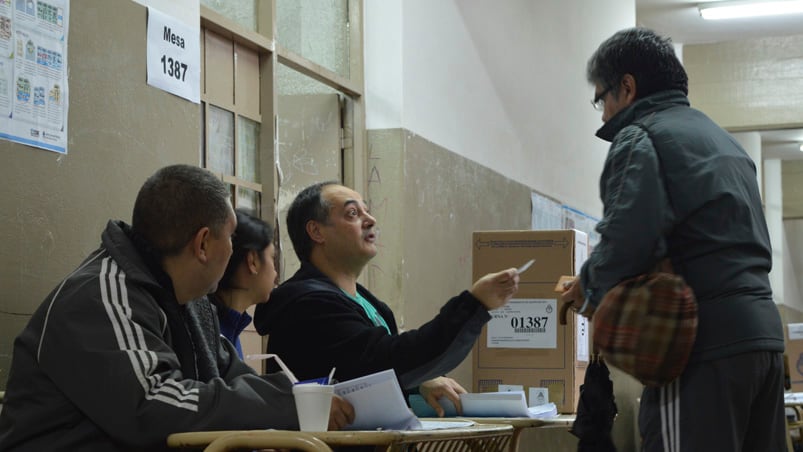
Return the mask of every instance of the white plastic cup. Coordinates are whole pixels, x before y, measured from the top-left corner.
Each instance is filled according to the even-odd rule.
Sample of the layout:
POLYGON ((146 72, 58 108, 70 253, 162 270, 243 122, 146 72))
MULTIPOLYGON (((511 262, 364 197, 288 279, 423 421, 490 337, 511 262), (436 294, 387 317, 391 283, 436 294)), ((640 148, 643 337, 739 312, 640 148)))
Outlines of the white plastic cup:
POLYGON ((329 420, 331 407, 331 403, 334 392, 334 386, 330 385, 308 384, 298 384, 293 386, 293 392, 296 404, 298 418, 301 431, 312 431, 316 432, 327 431, 329 420))

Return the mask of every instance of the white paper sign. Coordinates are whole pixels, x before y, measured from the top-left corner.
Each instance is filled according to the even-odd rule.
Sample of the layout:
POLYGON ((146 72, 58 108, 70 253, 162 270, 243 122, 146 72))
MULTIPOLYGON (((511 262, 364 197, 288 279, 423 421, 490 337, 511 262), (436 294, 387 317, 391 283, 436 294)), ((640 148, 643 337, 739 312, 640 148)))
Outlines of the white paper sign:
POLYGON ((499 384, 498 387, 498 392, 508 392, 519 391, 523 391, 524 389, 523 385, 511 385, 499 384))
POLYGON ((589 324, 587 318, 579 315, 577 315, 577 329, 576 334, 577 338, 576 358, 579 361, 589 362, 589 324))
POLYGON ((488 324, 487 335, 487 348, 529 348, 548 349, 557 347, 557 318, 556 299, 513 299, 504 307, 490 311, 492 318, 488 324))
POLYGON ((548 388, 542 387, 529 387, 529 396, 528 407, 532 407, 541 405, 545 404, 549 402, 548 388))
POLYGON ((200 52, 199 33, 182 22, 149 7, 148 12, 147 39, 147 84, 159 88, 196 103, 200 103, 200 52))
POLYGON ((788 334, 790 340, 798 340, 803 339, 803 323, 789 323, 788 326, 788 334))

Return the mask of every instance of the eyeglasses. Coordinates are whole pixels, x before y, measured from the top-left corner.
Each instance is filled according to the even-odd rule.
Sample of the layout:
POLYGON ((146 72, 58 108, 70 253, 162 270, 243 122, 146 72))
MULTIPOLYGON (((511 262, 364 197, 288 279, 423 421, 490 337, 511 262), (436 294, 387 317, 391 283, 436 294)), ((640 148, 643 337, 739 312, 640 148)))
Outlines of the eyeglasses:
POLYGON ((595 96, 591 103, 594 109, 598 111, 603 111, 605 102, 604 98, 610 91, 612 87, 608 87, 599 94, 595 96))

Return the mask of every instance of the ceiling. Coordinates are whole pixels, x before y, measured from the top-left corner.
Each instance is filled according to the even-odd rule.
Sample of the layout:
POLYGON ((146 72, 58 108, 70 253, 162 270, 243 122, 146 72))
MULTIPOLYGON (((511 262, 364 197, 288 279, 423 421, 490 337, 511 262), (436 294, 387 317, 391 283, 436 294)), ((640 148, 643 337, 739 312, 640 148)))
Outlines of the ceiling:
POLYGON ((773 36, 801 34, 801 22, 803 16, 796 15, 713 21, 703 20, 698 11, 698 4, 714 4, 723 1, 665 0, 636 0, 638 24, 654 29, 664 35, 670 36, 675 43, 690 44, 710 43, 773 36))
MULTIPOLYGON (((797 15, 714 21, 706 21, 701 18, 697 6, 702 2, 685 0, 636 0, 638 24, 653 29, 666 36, 670 36, 675 43, 684 44, 709 43, 774 36, 792 35, 803 33, 803 15, 797 15)), ((767 159, 783 159, 782 169, 784 205, 783 210, 785 218, 803 218, 803 154, 800 150, 800 146, 803 141, 803 129, 786 129, 788 130, 761 131, 762 143, 762 158, 767 159)), ((703 3, 717 3, 716 0, 703 3)))

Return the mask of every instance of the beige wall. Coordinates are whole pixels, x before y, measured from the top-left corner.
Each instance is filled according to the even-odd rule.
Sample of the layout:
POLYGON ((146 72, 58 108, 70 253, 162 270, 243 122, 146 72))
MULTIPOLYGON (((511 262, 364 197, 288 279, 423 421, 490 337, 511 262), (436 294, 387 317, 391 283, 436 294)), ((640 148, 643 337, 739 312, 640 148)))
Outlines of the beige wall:
POLYGON ((0 250, 0 326, 0 388, 5 388, 14 338, 43 299, 89 252, 98 246, 102 229, 109 218, 130 220, 134 200, 141 183, 157 168, 172 163, 198 164, 199 158, 200 116, 199 106, 147 85, 145 59, 146 8, 128 0, 83 0, 71 3, 68 59, 70 100, 68 126, 68 155, 62 155, 0 140, 0 180, 4 181, 0 199, 0 228, 5 244, 0 250))
POLYGON ((684 63, 690 77, 689 96, 693 106, 705 112, 727 130, 751 130, 783 128, 787 126, 800 126, 803 122, 803 35, 794 35, 718 43, 685 46, 683 51, 684 63))
POLYGON ((404 129, 551 197, 597 217, 601 216, 602 207, 598 194, 598 180, 604 161, 608 144, 593 135, 601 123, 600 114, 588 105, 594 90, 585 79, 585 63, 599 44, 617 30, 635 25, 635 2, 631 0, 506 0, 503 7, 486 0, 382 0, 366 2, 366 125, 368 129, 404 129))
MULTIPOLYGON (((433 318, 448 299, 472 286, 472 233, 476 230, 507 229, 528 229, 530 220, 530 190, 525 186, 426 140, 404 129, 384 129, 368 131, 369 155, 369 180, 368 199, 379 228, 379 254, 371 263, 364 275, 373 292, 393 309, 401 329, 414 329, 433 318)), ((450 375, 467 388, 471 389, 471 361, 470 356, 450 375)))

